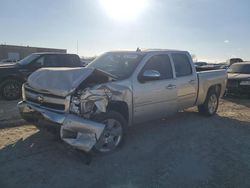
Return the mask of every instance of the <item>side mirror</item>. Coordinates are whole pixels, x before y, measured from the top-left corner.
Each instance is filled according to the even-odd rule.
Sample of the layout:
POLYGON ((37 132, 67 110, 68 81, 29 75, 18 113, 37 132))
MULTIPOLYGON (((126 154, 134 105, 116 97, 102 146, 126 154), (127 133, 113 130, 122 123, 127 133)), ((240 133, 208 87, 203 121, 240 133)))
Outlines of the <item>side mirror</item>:
POLYGON ((144 71, 141 77, 140 81, 144 82, 145 81, 159 80, 161 75, 159 71, 153 70, 148 70, 144 71))

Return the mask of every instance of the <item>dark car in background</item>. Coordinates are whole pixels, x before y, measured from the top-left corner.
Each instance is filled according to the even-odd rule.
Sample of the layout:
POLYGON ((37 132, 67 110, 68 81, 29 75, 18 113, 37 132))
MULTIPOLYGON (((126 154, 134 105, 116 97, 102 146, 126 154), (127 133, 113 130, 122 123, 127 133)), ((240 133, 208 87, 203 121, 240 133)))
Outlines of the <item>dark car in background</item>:
POLYGON ((199 72, 201 71, 205 71, 214 70, 223 69, 221 65, 222 64, 208 63, 206 65, 198 66, 196 66, 196 70, 199 72))
POLYGON ((209 63, 205 62, 195 62, 194 65, 195 63, 195 67, 198 67, 205 66, 209 63))
POLYGON ((0 64, 7 63, 16 63, 18 61, 14 59, 7 59, 9 58, 0 60, 0 64))
POLYGON ((243 59, 239 58, 232 58, 228 60, 228 65, 230 66, 236 63, 240 63, 243 62, 243 59))
POLYGON ((227 89, 227 93, 236 94, 248 94, 246 95, 250 96, 250 62, 244 62, 240 63, 236 63, 230 66, 228 70, 228 76, 227 89))
POLYGON ((0 94, 4 99, 8 100, 12 100, 17 99, 20 97, 22 84, 26 81, 29 75, 35 71, 40 68, 47 67, 81 67, 82 65, 79 56, 75 54, 53 53, 34 53, 30 55, 21 60, 16 63, 10 64, 0 64, 0 94))

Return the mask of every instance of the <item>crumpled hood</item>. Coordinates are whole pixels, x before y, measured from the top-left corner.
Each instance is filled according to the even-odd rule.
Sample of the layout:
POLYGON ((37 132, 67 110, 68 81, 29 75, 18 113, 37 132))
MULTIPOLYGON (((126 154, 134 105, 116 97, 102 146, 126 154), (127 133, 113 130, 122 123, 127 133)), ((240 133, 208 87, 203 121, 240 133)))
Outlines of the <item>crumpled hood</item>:
POLYGON ((250 81, 250 74, 245 74, 233 73, 229 73, 228 75, 228 79, 242 80, 242 79, 246 80, 244 79, 249 79, 250 81))
POLYGON ((49 92, 47 93, 53 94, 59 96, 65 97, 71 93, 87 78, 93 73, 95 69, 93 68, 84 68, 80 67, 78 68, 42 68, 36 71, 29 76, 28 81, 29 86, 33 88, 38 91, 49 92))

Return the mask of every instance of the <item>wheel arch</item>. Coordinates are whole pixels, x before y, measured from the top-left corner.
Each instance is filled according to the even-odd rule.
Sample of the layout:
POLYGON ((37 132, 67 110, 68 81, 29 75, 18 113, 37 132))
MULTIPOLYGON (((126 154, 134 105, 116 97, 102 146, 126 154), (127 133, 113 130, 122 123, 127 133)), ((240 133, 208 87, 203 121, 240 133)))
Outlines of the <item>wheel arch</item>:
POLYGON ((221 86, 222 88, 221 84, 217 84, 210 86, 207 91, 207 96, 210 91, 215 91, 218 96, 222 95, 221 94, 221 86))
POLYGON ((129 111, 128 104, 126 102, 122 101, 113 101, 109 102, 109 103, 107 107, 107 110, 115 111, 119 113, 124 117, 128 124, 130 120, 129 111))
POLYGON ((221 86, 220 84, 217 84, 213 85, 208 88, 205 101, 202 104, 198 105, 198 109, 199 113, 208 117, 214 115, 217 111, 219 103, 219 99, 221 91, 221 86), (214 94, 214 91, 217 98, 216 101, 217 99, 216 107, 214 108, 214 112, 210 112, 209 109, 209 104, 208 106, 209 100, 209 96, 211 96, 211 94, 214 94))

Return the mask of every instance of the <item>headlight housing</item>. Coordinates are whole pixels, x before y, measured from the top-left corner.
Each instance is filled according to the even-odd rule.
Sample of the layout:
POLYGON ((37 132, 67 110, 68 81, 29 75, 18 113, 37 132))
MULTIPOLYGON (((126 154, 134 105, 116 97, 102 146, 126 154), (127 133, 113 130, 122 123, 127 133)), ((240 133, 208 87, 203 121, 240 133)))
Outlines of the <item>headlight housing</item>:
POLYGON ((75 96, 74 95, 71 99, 70 103, 70 107, 69 111, 76 114, 80 114, 80 103, 81 103, 79 98, 75 96))
POLYGON ((241 80, 240 85, 245 85, 250 86, 250 80, 244 80, 246 81, 242 81, 241 80))

